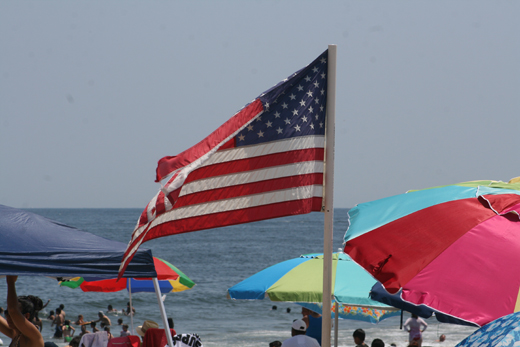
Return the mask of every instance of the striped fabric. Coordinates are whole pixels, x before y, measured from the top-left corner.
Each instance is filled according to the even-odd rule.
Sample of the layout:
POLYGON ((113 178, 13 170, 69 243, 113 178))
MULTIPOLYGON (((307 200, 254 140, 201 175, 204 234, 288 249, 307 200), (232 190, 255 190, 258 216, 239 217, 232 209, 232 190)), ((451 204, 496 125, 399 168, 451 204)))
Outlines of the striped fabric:
POLYGON ((290 76, 252 101, 219 128, 196 145, 176 156, 161 158, 157 168, 157 182, 163 182, 163 187, 151 201, 143 212, 132 235, 120 269, 120 275, 141 244, 149 240, 169 235, 200 230, 322 210, 322 201, 324 189, 324 169, 327 66, 328 51, 326 51, 311 64, 290 76))

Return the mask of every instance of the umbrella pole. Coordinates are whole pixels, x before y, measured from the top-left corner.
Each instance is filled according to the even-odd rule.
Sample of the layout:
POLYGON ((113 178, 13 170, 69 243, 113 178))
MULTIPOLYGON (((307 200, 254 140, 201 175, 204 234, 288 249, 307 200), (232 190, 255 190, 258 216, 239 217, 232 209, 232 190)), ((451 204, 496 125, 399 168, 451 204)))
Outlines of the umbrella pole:
POLYGON ((154 277, 153 280, 155 291, 159 305, 163 322, 165 333, 168 343, 169 347, 173 347, 173 343, 167 318, 164 305, 161 296, 161 292, 157 278, 158 277, 154 277))
POLYGON ((339 316, 339 305, 337 301, 335 301, 335 313, 334 338, 334 346, 337 347, 338 345, 338 334, 339 326, 338 328, 339 316))
POLYGON ((133 315, 133 308, 131 290, 131 279, 129 278, 127 280, 128 282, 127 286, 129 294, 129 298, 130 310, 129 314, 130 314, 131 329, 131 333, 134 335, 136 334, 135 330, 134 330, 133 315))

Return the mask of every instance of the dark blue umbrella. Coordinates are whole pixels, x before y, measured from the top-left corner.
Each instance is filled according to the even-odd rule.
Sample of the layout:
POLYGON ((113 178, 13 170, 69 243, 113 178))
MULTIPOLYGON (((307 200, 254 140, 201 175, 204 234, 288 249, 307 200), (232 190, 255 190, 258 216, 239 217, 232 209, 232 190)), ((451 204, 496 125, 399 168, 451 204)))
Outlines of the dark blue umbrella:
MULTIPOLYGON (((48 219, 39 215, 27 211, 0 205, 0 237, 1 241, 0 258, 0 275, 19 275, 61 277, 68 278, 77 276, 111 278, 117 277, 120 264, 127 245, 123 243, 106 239, 48 219)), ((155 269, 152 255, 150 250, 139 250, 126 270, 124 277, 132 277, 137 278, 157 276, 155 269)))
POLYGON ((418 316, 424 318, 428 318, 435 314, 436 318, 439 322, 471 326, 479 326, 475 323, 466 321, 443 313, 422 304, 418 305, 411 303, 402 299, 400 290, 397 294, 391 294, 384 288, 380 282, 376 282, 372 288, 369 295, 371 299, 400 309, 417 315, 418 316))

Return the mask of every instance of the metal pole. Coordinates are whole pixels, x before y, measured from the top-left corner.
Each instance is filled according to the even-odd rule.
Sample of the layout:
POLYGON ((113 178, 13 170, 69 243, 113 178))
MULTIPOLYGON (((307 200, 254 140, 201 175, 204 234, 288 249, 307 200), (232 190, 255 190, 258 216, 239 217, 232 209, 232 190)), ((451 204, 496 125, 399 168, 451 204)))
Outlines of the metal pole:
POLYGON ((333 238, 333 200, 334 178, 334 154, 335 132, 335 114, 336 82, 336 65, 337 45, 328 45, 328 52, 327 96, 326 109, 327 114, 326 125, 325 164, 325 184, 324 205, 321 210, 325 213, 324 220, 324 244, 323 293, 322 297, 323 301, 322 338, 322 347, 331 347, 331 311, 332 295, 332 268, 333 238))
POLYGON ((158 281, 156 277, 154 277, 153 280, 155 291, 159 305, 160 310, 162 318, 163 324, 169 347, 173 347, 173 341, 171 336, 170 329, 168 323, 164 305, 161 296, 162 296, 158 281))
POLYGON ((131 293, 131 278, 127 278, 127 281, 128 285, 127 285, 129 293, 129 298, 130 310, 129 315, 130 313, 131 331, 131 332, 134 336, 136 333, 134 329, 133 314, 132 296, 131 293))
POLYGON ((335 301, 335 316, 334 335, 334 346, 337 347, 338 345, 338 334, 339 330, 338 326, 339 320, 339 305, 337 301, 335 301))

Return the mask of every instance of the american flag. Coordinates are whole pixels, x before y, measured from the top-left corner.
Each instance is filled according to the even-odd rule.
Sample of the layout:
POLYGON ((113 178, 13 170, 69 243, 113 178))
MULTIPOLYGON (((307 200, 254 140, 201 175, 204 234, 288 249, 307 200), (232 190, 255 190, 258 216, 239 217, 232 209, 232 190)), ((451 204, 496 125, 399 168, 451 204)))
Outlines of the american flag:
POLYGON ((324 177, 325 127, 327 87, 327 50, 314 61, 306 67, 293 74, 262 94, 242 109, 210 135, 196 145, 176 156, 161 158, 157 168, 157 182, 166 182, 158 193, 150 202, 140 217, 126 251, 120 270, 121 275, 134 254, 143 242, 164 236, 200 230, 322 210, 324 191, 324 177))

